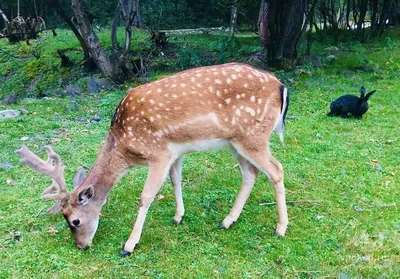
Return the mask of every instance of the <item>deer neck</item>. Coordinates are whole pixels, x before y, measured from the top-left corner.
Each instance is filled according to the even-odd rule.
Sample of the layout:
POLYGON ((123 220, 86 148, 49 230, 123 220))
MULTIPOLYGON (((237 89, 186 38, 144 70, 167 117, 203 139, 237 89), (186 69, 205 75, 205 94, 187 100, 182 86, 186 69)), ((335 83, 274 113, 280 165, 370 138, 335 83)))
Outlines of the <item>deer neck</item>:
POLYGON ((108 194, 111 189, 116 183, 125 173, 129 167, 125 159, 122 154, 118 149, 113 135, 110 133, 107 138, 106 141, 100 151, 94 164, 90 170, 86 178, 82 184, 77 188, 77 192, 91 185, 94 187, 94 197, 93 197, 95 201, 104 202, 108 194))

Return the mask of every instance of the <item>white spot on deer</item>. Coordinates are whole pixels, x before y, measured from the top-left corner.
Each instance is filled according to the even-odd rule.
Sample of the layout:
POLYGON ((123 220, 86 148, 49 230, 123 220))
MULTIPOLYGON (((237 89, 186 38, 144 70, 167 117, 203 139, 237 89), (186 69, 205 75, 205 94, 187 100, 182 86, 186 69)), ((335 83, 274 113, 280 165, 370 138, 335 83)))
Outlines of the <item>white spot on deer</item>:
POLYGON ((227 75, 226 71, 222 71, 222 73, 225 77, 227 75))
POLYGON ((242 93, 241 96, 243 98, 247 95, 244 93, 242 93))
POLYGON ((227 117, 223 120, 226 122, 228 122, 229 119, 227 117))
POLYGON ((248 121, 245 117, 244 122, 244 123, 248 123, 248 121))
POLYGON ((228 77, 226 81, 227 83, 228 84, 229 84, 233 81, 229 78, 228 77))
POLYGON ((238 79, 237 78, 237 75, 236 74, 232 74, 231 78, 234 80, 238 79))
POLYGON ((173 94, 172 97, 176 99, 178 96, 175 94, 173 94))
POLYGON ((126 133, 125 134, 124 132, 123 137, 126 138, 126 133))
POLYGON ((255 112, 254 109, 250 108, 251 107, 246 107, 245 110, 247 112, 252 116, 255 116, 255 112))
POLYGON ((151 94, 152 92, 153 91, 150 90, 146 91, 146 94, 151 94))
POLYGON ((225 95, 226 94, 230 91, 229 90, 225 88, 224 91, 225 95))
POLYGON ((187 84, 183 83, 179 85, 183 88, 187 86, 185 85, 187 84))
POLYGON ((234 117, 233 117, 231 123, 233 126, 236 122, 236 118, 234 117))
POLYGON ((158 93, 161 93, 162 91, 161 87, 160 89, 159 87, 157 90, 158 93))
POLYGON ((142 97, 139 101, 143 103, 145 101, 145 97, 142 97))
POLYGON ((158 114, 155 116, 159 119, 162 117, 160 116, 162 115, 158 114))
POLYGON ((243 104, 242 106, 241 104, 240 109, 243 110, 244 108, 243 104))
POLYGON ((153 122, 155 120, 153 119, 155 118, 151 117, 149 118, 150 122, 153 122))
POLYGON ((257 110, 257 115, 259 115, 261 111, 259 107, 257 110))
POLYGON ((250 99, 251 102, 255 102, 256 99, 255 96, 251 96, 250 99))
POLYGON ((248 78, 251 79, 253 79, 253 75, 252 74, 248 74, 248 78))
POLYGON ((257 104, 262 104, 262 99, 260 98, 258 98, 257 102, 259 103, 257 104))
POLYGON ((199 83, 197 83, 197 87, 201 88, 203 86, 199 83))
POLYGON ((197 72, 196 77, 201 77, 202 76, 199 72, 198 74, 197 72))
POLYGON ((174 88, 178 86, 176 84, 172 84, 171 87, 174 88))
POLYGON ((218 105, 219 108, 222 108, 222 104, 220 102, 218 105))
POLYGON ((128 128, 128 131, 132 131, 132 127, 130 125, 128 128))
POLYGON ((210 78, 208 77, 205 79, 208 83, 210 80, 210 78))
POLYGON ((248 83, 244 83, 243 87, 244 85, 244 88, 248 88, 248 83))
POLYGON ((241 98, 240 94, 237 94, 236 97, 236 99, 240 99, 241 98))
POLYGON ((228 98, 224 100, 226 101, 225 102, 228 104, 232 101, 230 100, 232 99, 228 98))
POLYGON ((193 77, 190 78, 191 82, 195 82, 196 79, 193 77))
POLYGON ((154 100, 152 99, 151 99, 148 101, 152 104, 154 104, 154 100))
POLYGON ((264 79, 260 77, 259 79, 262 84, 265 80, 264 79))
POLYGON ((163 107, 165 105, 162 103, 157 104, 161 107, 163 107))
POLYGON ((237 108, 236 113, 239 117, 241 115, 241 111, 238 109, 237 108))
POLYGON ((218 79, 215 79, 215 83, 218 84, 222 84, 222 81, 218 79))
MULTIPOLYGON (((212 86, 208 86, 210 87, 208 88, 211 93, 215 92, 214 91, 214 88, 212 86)), ((217 93, 218 93, 218 92, 217 91, 217 93)))
POLYGON ((141 111, 140 114, 143 115, 144 115, 144 111, 141 111))
POLYGON ((221 95, 221 91, 217 90, 216 95, 220 97, 221 95))

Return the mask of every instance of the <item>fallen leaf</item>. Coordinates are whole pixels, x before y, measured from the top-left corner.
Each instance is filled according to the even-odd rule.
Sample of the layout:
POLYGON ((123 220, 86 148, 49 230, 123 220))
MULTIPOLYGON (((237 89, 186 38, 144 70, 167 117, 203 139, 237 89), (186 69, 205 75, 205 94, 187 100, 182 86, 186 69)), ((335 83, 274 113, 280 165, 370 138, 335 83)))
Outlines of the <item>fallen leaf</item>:
POLYGON ((9 185, 13 184, 16 182, 14 180, 10 179, 6 179, 6 183, 9 185))
POLYGON ((23 137, 19 140, 24 141, 26 141, 30 138, 26 136, 23 137))
POLYGON ((51 234, 57 234, 58 232, 59 231, 53 228, 51 228, 47 231, 51 234))
POLYGON ((375 159, 374 159, 369 160, 373 163, 379 163, 379 161, 375 159))
POLYGON ((163 195, 159 195, 157 199, 157 200, 161 200, 165 198, 163 195))

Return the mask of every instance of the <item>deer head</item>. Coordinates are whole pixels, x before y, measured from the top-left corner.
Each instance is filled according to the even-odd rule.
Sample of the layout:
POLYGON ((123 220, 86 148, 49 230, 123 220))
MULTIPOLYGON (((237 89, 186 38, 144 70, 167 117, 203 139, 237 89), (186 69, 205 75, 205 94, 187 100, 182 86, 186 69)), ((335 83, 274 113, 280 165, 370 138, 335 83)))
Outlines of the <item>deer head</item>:
POLYGON ((23 157, 20 162, 27 165, 31 168, 52 178, 52 184, 41 193, 41 198, 45 200, 56 200, 56 202, 47 212, 48 215, 53 215, 60 211, 62 212, 74 237, 76 245, 80 248, 85 248, 89 246, 97 229, 99 218, 101 205, 94 202, 88 203, 94 196, 94 189, 92 185, 85 186, 81 184, 85 178, 84 169, 80 167, 74 177, 74 192, 68 192, 66 185, 64 174, 64 167, 62 164, 60 156, 53 151, 51 147, 45 146, 48 156, 46 162, 39 158, 24 145, 15 152, 23 157), (79 187, 80 184, 84 187, 79 187))

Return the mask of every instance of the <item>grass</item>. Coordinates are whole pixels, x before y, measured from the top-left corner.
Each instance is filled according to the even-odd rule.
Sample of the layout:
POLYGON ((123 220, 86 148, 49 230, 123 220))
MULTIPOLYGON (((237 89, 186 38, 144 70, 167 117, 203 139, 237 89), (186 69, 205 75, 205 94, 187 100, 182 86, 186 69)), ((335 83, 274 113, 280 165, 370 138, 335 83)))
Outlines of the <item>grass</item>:
MULTIPOLYGON (((25 144, 44 157, 44 145, 51 144, 64 160, 67 181, 72 181, 75 169, 81 165, 90 167, 107 132, 110 120, 116 106, 125 93, 117 89, 94 96, 74 98, 27 99, 11 106, 0 103, 0 110, 11 108, 28 110, 29 114, 12 119, 0 121, 0 163, 10 163, 12 167, 0 167, 0 278, 267 278, 397 278, 400 274, 400 220, 399 215, 400 140, 399 136, 400 120, 400 86, 398 76, 400 49, 398 32, 393 32, 387 39, 363 45, 351 43, 341 45, 335 61, 317 70, 305 64, 309 74, 278 73, 290 88, 291 100, 284 146, 274 135, 271 142, 272 153, 284 166, 288 201, 307 200, 311 202, 288 204, 290 223, 286 238, 275 238, 274 229, 277 219, 275 206, 260 206, 261 203, 274 201, 272 187, 261 175, 242 214, 233 228, 219 231, 218 225, 228 213, 239 190, 240 174, 237 165, 226 151, 191 154, 185 158, 183 175, 184 199, 187 212, 182 225, 171 224, 174 213, 174 199, 171 183, 167 182, 160 193, 164 198, 154 202, 147 217, 139 249, 129 258, 119 259, 120 248, 129 235, 137 213, 138 200, 146 175, 146 168, 134 168, 112 190, 91 249, 81 252, 74 247, 69 230, 60 214, 49 218, 43 213, 52 203, 40 200, 40 193, 51 181, 19 164, 14 150, 25 144), (326 117, 330 101, 345 93, 358 94, 361 85, 378 92, 370 99, 370 108, 361 121, 326 117), (102 117, 100 122, 91 122, 94 115, 102 117)), ((314 45, 322 58, 329 54, 324 49, 327 45, 314 45)))

